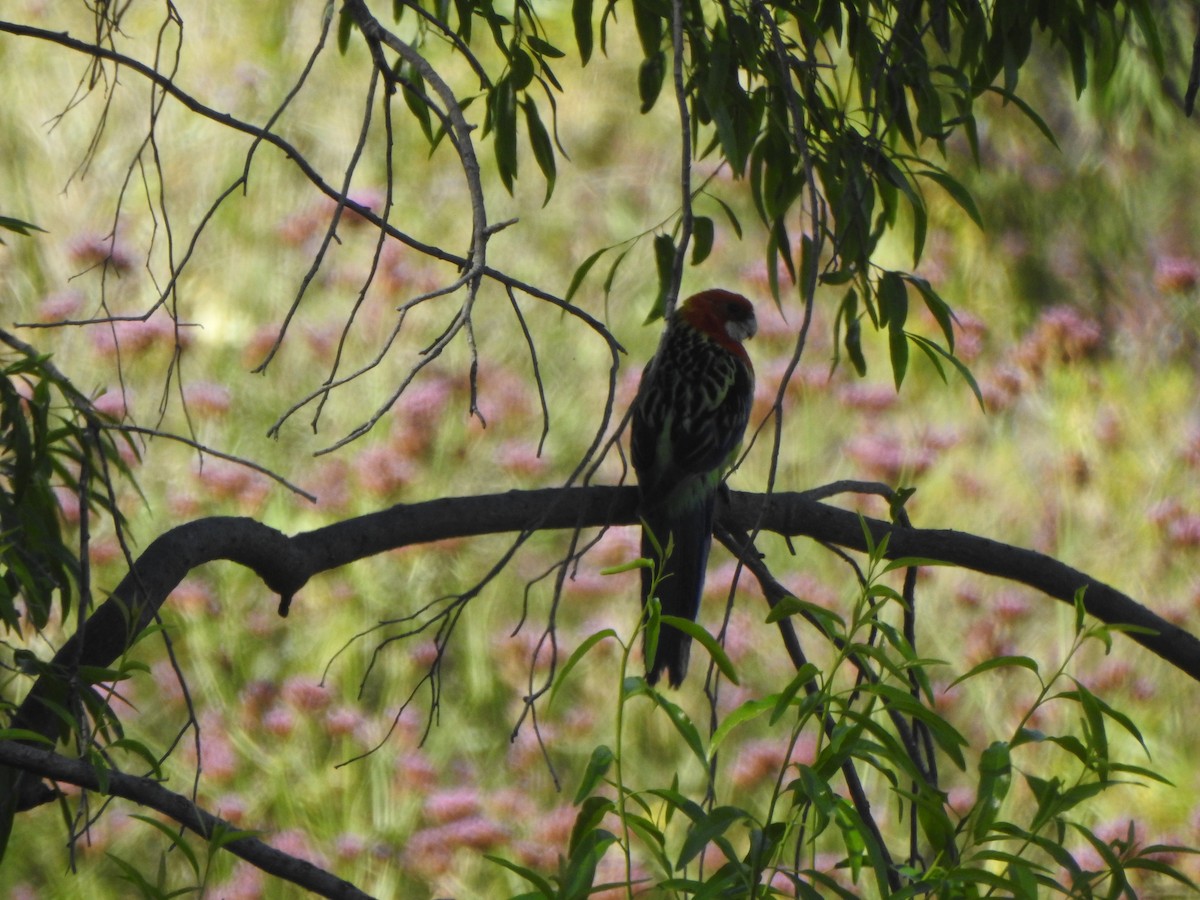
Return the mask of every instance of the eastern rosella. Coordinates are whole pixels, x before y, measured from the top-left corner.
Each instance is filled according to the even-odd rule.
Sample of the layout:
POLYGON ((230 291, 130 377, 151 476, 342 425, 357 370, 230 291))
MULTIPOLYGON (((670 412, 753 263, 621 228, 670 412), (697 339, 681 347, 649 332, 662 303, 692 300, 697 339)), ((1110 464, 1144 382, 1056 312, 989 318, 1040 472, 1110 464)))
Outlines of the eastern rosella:
MULTIPOLYGON (((736 293, 713 289, 692 296, 670 316, 656 352, 644 370, 632 408, 631 455, 640 490, 639 512, 643 523, 641 555, 655 561, 660 577, 656 590, 663 614, 694 620, 698 613, 711 541, 716 497, 722 478, 738 452, 749 417, 754 387, 754 370, 742 342, 755 334, 757 326, 752 303, 736 293), (651 533, 664 553, 671 544, 671 551, 661 563, 651 533)), ((667 625, 661 627, 654 659, 647 659, 646 679, 653 685, 666 669, 670 685, 677 688, 686 674, 691 637, 667 625)), ((654 570, 642 569, 643 606, 651 595, 654 570)))

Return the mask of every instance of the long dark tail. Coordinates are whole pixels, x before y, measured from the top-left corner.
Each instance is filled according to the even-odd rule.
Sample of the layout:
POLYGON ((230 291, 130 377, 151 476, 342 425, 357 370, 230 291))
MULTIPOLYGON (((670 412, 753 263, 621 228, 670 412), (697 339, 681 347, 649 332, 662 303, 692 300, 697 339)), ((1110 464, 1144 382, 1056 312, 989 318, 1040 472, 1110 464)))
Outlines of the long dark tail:
MULTIPOLYGON (((656 593, 660 600, 662 613, 695 621, 700 606, 711 542, 716 497, 712 495, 699 506, 686 510, 684 515, 670 516, 662 508, 643 510, 642 556, 658 562, 659 556, 646 532, 649 527, 664 551, 673 534, 673 548, 661 567, 661 577, 657 584, 656 593)), ((669 685, 678 688, 686 674, 692 637, 675 628, 664 624, 660 630, 654 660, 647 659, 646 680, 652 684, 657 682, 663 670, 667 669, 669 685)), ((642 569, 642 596, 644 605, 651 592, 654 573, 649 569, 642 569)))

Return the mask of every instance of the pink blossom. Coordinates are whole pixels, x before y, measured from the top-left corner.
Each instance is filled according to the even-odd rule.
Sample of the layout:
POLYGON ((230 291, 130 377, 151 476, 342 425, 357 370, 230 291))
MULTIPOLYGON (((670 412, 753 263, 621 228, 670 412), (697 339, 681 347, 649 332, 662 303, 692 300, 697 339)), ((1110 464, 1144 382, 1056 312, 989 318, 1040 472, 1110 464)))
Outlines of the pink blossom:
POLYGON ((561 851, 559 847, 528 840, 514 841, 511 847, 515 860, 519 863, 535 870, 544 872, 556 868, 561 851))
POLYGON ((282 686, 281 694, 284 701, 302 710, 309 711, 319 711, 328 707, 332 699, 331 691, 319 682, 309 677, 301 676, 294 676, 287 679, 282 686))
POLYGON ((453 854, 445 842, 445 835, 440 828, 425 828, 412 833, 409 837, 402 854, 403 866, 427 877, 443 874, 451 869, 453 862, 453 854))
POLYGON ((218 418, 228 411, 232 403, 231 393, 227 387, 213 382, 200 381, 187 384, 183 392, 185 402, 191 412, 206 417, 218 418))
POLYGON ((214 615, 220 612, 221 607, 218 598, 208 583, 197 577, 188 577, 170 593, 170 601, 173 607, 183 612, 198 615, 214 615))
POLYGON ((339 860, 351 861, 361 856, 368 848, 367 839, 360 834, 347 832, 338 836, 335 842, 335 852, 339 860))
POLYGON ((1153 278, 1155 287, 1162 293, 1185 293, 1194 289, 1200 282, 1200 262, 1190 257, 1170 256, 1163 256, 1156 259, 1153 278))
POLYGON ((884 384, 873 384, 857 382, 845 385, 838 390, 837 395, 838 402, 849 408, 878 413, 894 406, 898 399, 897 392, 893 386, 884 384))
POLYGON ((123 242, 110 235, 106 236, 92 235, 80 235, 70 243, 68 251, 72 261, 87 268, 103 264, 109 266, 118 273, 124 273, 133 268, 134 256, 131 250, 127 248, 123 242))
POLYGON ((269 838, 267 842, 278 850, 321 867, 328 867, 327 860, 313 848, 309 836, 305 831, 298 829, 289 829, 277 833, 269 838))
POLYGON ((123 552, 118 541, 113 537, 109 538, 93 539, 89 546, 89 558, 93 565, 103 565, 123 558, 123 552))
POLYGON ((1055 305, 1044 310, 1029 333, 1022 339, 1017 349, 1017 357, 1027 369, 1039 375, 1049 362, 1073 363, 1095 355, 1102 346, 1104 336, 1102 327, 1097 320, 1068 305, 1055 305))
POLYGON ((188 329, 176 330, 175 324, 168 315, 155 313, 146 319, 127 319, 98 323, 92 326, 89 333, 94 346, 103 355, 115 355, 118 350, 123 354, 140 354, 153 348, 173 348, 177 341, 185 347, 191 340, 188 329))
POLYGON ((283 707, 276 706, 269 710, 262 718, 262 725, 266 732, 277 737, 287 737, 292 733, 296 725, 295 717, 291 711, 283 707))
POLYGON ((1147 518, 1151 523, 1160 528, 1168 527, 1170 523, 1179 518, 1185 512, 1177 499, 1172 497, 1155 502, 1147 511, 1147 518))
POLYGON ((519 475, 534 475, 539 474, 547 470, 549 465, 548 459, 543 455, 539 457, 537 444, 526 440, 514 440, 503 442, 495 451, 494 458, 497 464, 503 469, 511 473, 519 475))
POLYGON ((81 517, 81 511, 78 492, 74 489, 64 485, 54 486, 53 490, 59 509, 60 516, 65 523, 73 526, 79 524, 81 517))
POLYGON ((965 362, 970 363, 980 355, 988 329, 983 319, 965 310, 956 311, 955 328, 955 355, 965 362))
POLYGON ((555 846, 565 847, 571 835, 578 812, 574 806, 568 805, 560 805, 549 811, 544 813, 535 821, 534 834, 540 841, 555 846))
POLYGON ((966 816, 971 810, 975 802, 976 797, 974 789, 968 786, 957 786, 948 791, 946 803, 954 815, 961 817, 966 816))
POLYGON ((226 782, 233 778, 239 768, 237 755, 224 732, 210 729, 204 735, 202 743, 202 770, 205 777, 216 783, 226 782))
POLYGON ((65 289, 50 294, 43 298, 38 308, 38 319, 43 322, 54 322, 74 318, 82 308, 86 298, 82 292, 74 289, 65 289))
POLYGON ((996 617, 1002 621, 1018 621, 1027 617, 1030 612, 1029 602, 1023 597, 1010 591, 1005 591, 997 596, 992 605, 996 617))
POLYGON ((228 793, 219 797, 214 805, 216 814, 220 817, 235 825, 239 824, 245 820, 247 809, 244 798, 235 793, 228 793))
POLYGON ((423 806, 423 814, 426 820, 432 823, 441 824, 477 815, 481 808, 481 799, 479 789, 475 787, 457 787, 432 793, 426 799, 423 806))
POLYGON ((1189 547, 1200 546, 1200 516, 1192 513, 1184 513, 1167 523, 1167 535, 1170 542, 1176 546, 1184 546, 1189 547))
POLYGON ((489 850, 508 841, 509 831, 496 822, 481 816, 471 816, 451 821, 440 828, 444 832, 447 845, 452 848, 463 847, 479 851, 489 850))
POLYGON ((397 780, 402 790, 411 791, 414 787, 423 790, 430 788, 436 783, 439 775, 439 770, 422 750, 412 750, 397 757, 395 765, 397 780))
POLYGON ((247 863, 240 862, 235 865, 232 876, 215 891, 223 900, 259 900, 265 895, 265 872, 247 863))
POLYGON ((364 725, 365 721, 361 713, 350 707, 339 706, 329 710, 324 717, 325 733, 332 737, 351 735, 364 725))

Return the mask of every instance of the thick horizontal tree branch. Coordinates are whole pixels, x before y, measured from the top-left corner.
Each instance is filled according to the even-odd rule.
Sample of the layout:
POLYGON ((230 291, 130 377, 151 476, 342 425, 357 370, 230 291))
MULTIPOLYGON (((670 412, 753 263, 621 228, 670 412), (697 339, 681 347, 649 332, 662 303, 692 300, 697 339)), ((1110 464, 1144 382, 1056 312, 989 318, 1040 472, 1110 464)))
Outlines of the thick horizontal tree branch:
MULTIPOLYGON (((79 759, 70 758, 45 749, 11 741, 0 741, 0 764, 61 783, 71 784, 108 796, 124 798, 162 813, 207 840, 220 832, 233 833, 240 831, 237 827, 202 809, 187 797, 168 790, 160 783, 150 778, 138 777, 111 770, 105 772, 102 780, 93 766, 79 759)), ((265 872, 300 886, 320 896, 332 898, 370 898, 353 885, 310 863, 279 850, 253 837, 241 837, 222 843, 222 848, 251 863, 265 872)))
MULTIPOLYGON (((161 604, 192 568, 216 560, 231 560, 252 569, 281 598, 280 611, 286 616, 291 599, 312 576, 393 549, 450 538, 525 531, 636 524, 637 491, 633 487, 553 488, 441 499, 397 506, 292 536, 247 518, 212 517, 178 525, 152 542, 109 598, 54 658, 60 670, 73 661, 90 666, 109 666, 154 619, 161 604)), ((1200 639, 1166 620, 1117 590, 1044 554, 957 531, 903 528, 816 501, 807 493, 756 494, 733 492, 717 512, 720 523, 732 530, 767 531, 790 537, 803 536, 865 552, 864 522, 876 545, 888 535, 887 556, 928 558, 1028 585, 1069 604, 1081 587, 1087 612, 1106 623, 1148 629, 1150 633, 1130 633, 1131 638, 1200 682, 1200 639)), ((63 723, 41 700, 64 705, 62 679, 41 678, 27 696, 11 725, 57 738, 63 723)), ((31 784, 22 804, 39 802, 31 784)))

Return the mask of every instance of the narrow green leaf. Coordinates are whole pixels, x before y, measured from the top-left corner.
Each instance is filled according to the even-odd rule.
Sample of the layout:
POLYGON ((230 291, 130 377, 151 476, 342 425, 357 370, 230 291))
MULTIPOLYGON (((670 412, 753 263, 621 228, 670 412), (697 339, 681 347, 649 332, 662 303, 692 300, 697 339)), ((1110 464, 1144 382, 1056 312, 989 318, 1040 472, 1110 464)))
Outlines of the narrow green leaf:
POLYGON ((664 19, 648 0, 633 0, 633 12, 636 26, 644 57, 648 59, 653 56, 662 56, 661 48, 664 32, 664 19))
POLYGON ((818 681, 821 671, 814 663, 805 663, 798 670, 785 689, 775 696, 775 700, 769 724, 775 725, 793 704, 795 696, 806 686, 818 681))
POLYGON ((120 877, 137 887, 142 897, 152 897, 161 896, 161 891, 147 880, 138 868, 111 852, 106 854, 121 870, 120 877))
POLYGON ((675 252, 675 245, 671 235, 663 233, 656 236, 654 240, 654 252, 658 282, 658 290, 653 305, 643 324, 648 324, 664 316, 666 311, 665 307, 666 299, 671 283, 673 273, 675 252))
POLYGON ((904 279, 897 272, 888 271, 883 274, 878 283, 876 294, 879 311, 879 324, 902 328, 906 320, 908 305, 907 290, 904 279))
POLYGON ((720 806, 693 821, 680 852, 676 865, 676 869, 682 869, 711 843, 726 846, 726 855, 731 861, 737 858, 728 842, 723 839, 723 835, 734 825, 748 819, 749 815, 745 810, 732 806, 720 806))
POLYGON ((632 245, 624 250, 616 257, 611 265, 602 285, 604 296, 608 297, 611 292, 613 283, 619 268, 632 248, 632 245))
POLYGON ((945 338, 949 351, 953 354, 955 342, 955 334, 953 324, 954 316, 950 307, 926 279, 910 275, 905 275, 906 280, 918 289, 927 308, 938 324, 945 338))
POLYGON ((573 898, 587 896, 595 889, 601 889, 605 886, 595 886, 596 871, 601 858, 610 845, 616 842, 616 836, 603 828, 587 832, 581 843, 569 857, 560 877, 562 889, 561 896, 573 898))
POLYGON ((741 684, 734 667, 728 656, 715 638, 704 627, 689 619, 664 614, 661 618, 662 623, 670 625, 688 634, 705 648, 723 674, 735 685, 741 684))
POLYGON ((345 56, 348 50, 352 27, 354 26, 354 21, 347 5, 343 5, 340 11, 339 16, 337 36, 337 44, 340 55, 345 56))
POLYGON ((652 660, 656 658, 658 642, 660 632, 661 604, 659 597, 655 594, 647 598, 643 612, 643 645, 645 659, 652 660))
POLYGON ((962 208, 979 228, 983 229, 983 220, 974 199, 966 188, 956 179, 944 172, 933 169, 925 169, 917 172, 917 175, 926 177, 935 182, 944 189, 960 208, 962 208))
POLYGON ((800 264, 798 276, 798 283, 803 294, 807 298, 815 291, 817 283, 817 269, 819 262, 816 242, 808 235, 802 235, 801 240, 800 264))
POLYGON ((500 81, 493 90, 490 98, 492 106, 491 124, 494 131, 494 149, 498 172, 505 188, 511 195, 518 171, 516 93, 512 82, 507 78, 500 81))
POLYGON ((861 321, 857 318, 847 319, 844 343, 847 354, 857 374, 861 377, 866 375, 867 367, 861 344, 861 321))
POLYGON ((152 776, 158 780, 164 777, 156 755, 142 742, 129 738, 121 738, 107 745, 108 752, 120 749, 126 750, 133 753, 146 762, 152 776))
POLYGON ((645 568, 653 568, 653 560, 643 557, 634 560, 606 567, 600 568, 600 574, 606 576, 625 573, 625 572, 639 570, 645 568))
POLYGON ((484 858, 513 872, 533 884, 537 891, 536 895, 551 900, 559 895, 551 883, 538 873, 533 870, 495 855, 484 854, 484 858))
POLYGON ((696 267, 703 262, 710 254, 714 243, 715 231, 713 220, 705 216, 696 216, 693 222, 693 242, 691 264, 696 267))
POLYGON ((714 201, 718 203, 725 215, 739 240, 743 238, 743 231, 739 220, 729 204, 714 195, 710 195, 714 201))
POLYGON ((1109 767, 1112 772, 1118 772, 1124 775, 1131 775, 1157 782, 1164 785, 1173 786, 1173 782, 1169 779, 1159 773, 1147 768, 1140 766, 1117 762, 1110 762, 1109 767))
POLYGON ((546 179, 547 184, 543 207, 549 202, 555 186, 557 173, 555 155, 552 140, 539 115, 536 105, 531 98, 526 98, 522 105, 531 147, 536 163, 546 179))
POLYGON ((1060 149, 1052 131, 1046 123, 1027 102, 1011 91, 995 85, 988 85, 987 90, 1000 94, 1006 102, 1011 102, 1030 120, 1056 149, 1060 149))
POLYGON ((28 742, 34 742, 44 744, 50 747, 54 746, 55 742, 38 732, 22 728, 2 728, 0 731, 0 740, 28 742))
POLYGON ((699 731, 683 709, 665 697, 659 691, 650 691, 649 695, 658 706, 666 712, 671 722, 701 765, 706 767, 708 759, 704 744, 699 731))
POLYGON ((167 837, 173 845, 186 860, 195 874, 199 874, 200 866, 198 858, 181 833, 177 825, 167 823, 143 814, 131 813, 130 818, 139 820, 155 828, 167 837))
POLYGON ((259 830, 251 830, 228 827, 222 823, 215 827, 209 838, 209 844, 214 849, 221 849, 234 842, 246 838, 257 837, 263 833, 259 830))
POLYGON ((974 377, 967 366, 955 356, 944 348, 925 337, 909 333, 909 339, 925 352, 929 358, 935 362, 937 357, 944 359, 953 365, 972 391, 981 410, 986 411, 986 406, 980 389, 974 377))
POLYGON ((510 71, 509 78, 515 92, 523 92, 532 81, 535 71, 533 61, 527 52, 514 42, 508 51, 509 57, 510 71))
POLYGON ((642 114, 648 113, 654 106, 662 88, 666 71, 666 55, 661 51, 644 59, 639 67, 638 86, 641 103, 640 110, 642 114))
MULTIPOLYGON (((1187 886, 1195 893, 1200 893, 1200 887, 1185 874, 1169 864, 1145 855, 1149 850, 1144 850, 1142 855, 1126 861, 1125 866, 1129 869, 1140 869, 1152 872, 1170 878, 1187 886)), ((1196 853, 1196 849, 1185 847, 1163 846, 1159 852, 1166 854, 1196 853)))
POLYGON ((558 674, 547 703, 547 707, 552 707, 555 697, 571 671, 587 654, 592 648, 605 639, 612 638, 619 641, 619 637, 614 629, 608 628, 589 635, 572 653, 558 674))
MULTIPOLYGON (((918 567, 947 566, 954 565, 945 561, 922 557, 899 557, 888 561, 881 571, 881 574, 897 570, 918 567)), ((893 522, 905 503, 916 492, 915 488, 909 487, 896 491, 896 496, 892 498, 897 503, 889 503, 889 509, 893 522)))
POLYGON ((950 683, 949 687, 953 687, 984 672, 999 668, 1016 667, 1028 669, 1040 678, 1038 663, 1032 658, 1025 656, 1013 656, 1007 655, 986 660, 980 663, 950 683))
POLYGON ((710 759, 715 755, 721 744, 736 727, 745 722, 757 717, 775 706, 776 702, 775 695, 768 697, 746 701, 724 716, 710 737, 708 753, 710 759))
POLYGON ((899 392, 906 373, 908 361, 908 343, 906 331, 899 327, 895 327, 894 322, 888 329, 890 357, 894 378, 894 385, 899 392))
POLYGON ((986 841, 1010 786, 1012 769, 1010 749, 1007 743, 998 741, 992 743, 981 755, 979 766, 980 779, 976 794, 972 834, 976 843, 982 843, 986 841))
POLYGON ((594 40, 592 21, 593 0, 572 0, 572 18, 577 46, 579 50, 582 65, 586 65, 590 59, 593 50, 594 40))
POLYGON ((0 216, 0 228, 27 236, 33 231, 48 233, 46 230, 32 223, 6 216, 0 216))
POLYGON ((611 249, 611 247, 604 247, 591 254, 575 271, 569 285, 564 299, 568 302, 570 302, 590 270, 604 253, 611 249))
POLYGON ((605 777, 615 758, 611 749, 605 745, 600 745, 594 748, 572 803, 578 805, 591 795, 598 785, 605 777))
POLYGON ((793 595, 789 595, 782 598, 772 607, 764 621, 768 624, 773 624, 784 618, 795 615, 802 615, 811 620, 818 622, 828 635, 845 631, 845 620, 837 613, 818 604, 798 598, 793 595))
POLYGON ((554 59, 564 58, 566 54, 561 50, 547 41, 535 35, 527 35, 526 40, 528 44, 539 56, 554 59))
POLYGON ((615 811, 615 807, 611 799, 601 796, 589 796, 580 803, 576 803, 580 808, 573 826, 568 846, 568 855, 574 855, 580 847, 584 845, 588 835, 593 833, 608 813, 615 811))

